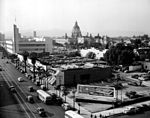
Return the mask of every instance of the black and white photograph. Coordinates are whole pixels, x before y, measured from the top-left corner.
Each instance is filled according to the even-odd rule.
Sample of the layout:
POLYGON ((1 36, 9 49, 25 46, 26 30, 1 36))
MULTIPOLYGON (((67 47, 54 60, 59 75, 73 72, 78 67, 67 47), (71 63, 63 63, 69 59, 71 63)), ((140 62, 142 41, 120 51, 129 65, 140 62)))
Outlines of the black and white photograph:
POLYGON ((0 0, 0 118, 150 118, 150 0, 0 0))

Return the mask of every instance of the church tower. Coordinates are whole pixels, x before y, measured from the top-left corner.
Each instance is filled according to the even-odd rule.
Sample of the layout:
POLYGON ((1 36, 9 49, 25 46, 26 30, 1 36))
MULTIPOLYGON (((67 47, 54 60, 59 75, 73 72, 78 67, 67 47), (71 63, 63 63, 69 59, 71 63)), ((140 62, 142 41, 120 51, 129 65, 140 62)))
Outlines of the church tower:
POLYGON ((80 32, 80 27, 78 25, 77 21, 76 21, 72 31, 72 38, 77 39, 78 37, 82 37, 81 30, 80 32))

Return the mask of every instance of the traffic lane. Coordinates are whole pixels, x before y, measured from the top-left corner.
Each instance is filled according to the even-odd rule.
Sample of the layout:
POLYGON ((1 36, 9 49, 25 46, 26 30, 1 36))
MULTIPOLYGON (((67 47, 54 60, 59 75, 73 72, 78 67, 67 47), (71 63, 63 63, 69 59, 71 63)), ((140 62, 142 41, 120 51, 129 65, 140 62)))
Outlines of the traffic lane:
POLYGON ((30 102, 27 102, 26 98, 27 94, 25 94, 24 90, 26 90, 26 88, 24 89, 23 90, 24 86, 22 85, 18 85, 17 81, 18 83, 18 81, 13 78, 16 78, 16 75, 13 73, 12 72, 10 69, 9 70, 5 64, 3 65, 5 65, 5 69, 6 71, 4 73, 7 79, 8 77, 10 82, 11 80, 11 84, 12 82, 15 87, 16 85, 17 95, 19 95, 19 96, 23 101, 23 105, 25 106, 26 110, 27 110, 31 113, 29 114, 32 115, 34 117, 40 117, 36 111, 37 105, 29 103, 30 102))
POLYGON ((31 80, 29 80, 21 73, 16 70, 13 69, 13 72, 12 69, 7 68, 9 69, 7 69, 8 73, 7 71, 8 76, 12 78, 14 81, 19 87, 19 89, 20 87, 22 91, 20 91, 24 93, 24 95, 22 96, 27 97, 28 95, 32 95, 35 99, 37 95, 37 93, 35 92, 30 92, 28 88, 29 86, 33 86, 33 87, 36 91, 38 88, 35 84, 34 86, 32 82, 29 81, 31 80), (17 78, 19 77, 23 77, 24 79, 24 81, 22 82, 18 82, 17 78), (14 74, 12 73, 16 73, 16 77, 14 74))
POLYGON ((12 93, 10 93, 9 89, 8 91, 8 87, 7 85, 3 78, 3 75, 2 77, 0 72, 0 86, 1 84, 0 89, 0 118, 26 118, 26 114, 25 113, 20 106, 14 97, 12 93))
POLYGON ((28 102, 27 103, 26 96, 28 95, 23 92, 27 89, 23 87, 25 86, 21 86, 19 85, 18 87, 18 82, 17 84, 13 78, 15 75, 11 75, 13 74, 11 72, 7 70, 7 72, 5 72, 6 77, 10 79, 9 80, 14 84, 12 85, 16 86, 17 93, 16 94, 22 99, 20 100, 24 100, 22 102, 24 103, 21 103, 25 106, 26 110, 27 112, 28 110, 28 114, 29 112, 31 116, 32 115, 34 117, 39 117, 38 113, 36 111, 37 105, 36 104, 32 104, 28 102))
MULTIPOLYGON (((36 96, 37 96, 36 92, 29 92, 28 90, 28 86, 33 86, 36 90, 40 88, 38 87, 34 84, 30 81, 32 80, 28 80, 24 75, 25 74, 20 73, 20 72, 14 68, 14 69, 9 69, 9 74, 10 72, 13 76, 14 71, 18 76, 20 74, 20 76, 26 78, 26 80, 25 78, 26 82, 23 82, 19 83, 16 77, 14 78, 12 75, 13 79, 15 79, 17 83, 21 85, 19 86, 22 87, 23 87, 23 91, 28 94, 30 94, 34 96, 34 98, 38 104, 39 106, 43 107, 46 111, 48 116, 52 117, 53 118, 64 118, 64 110, 61 108, 63 107, 51 105, 45 105, 45 104, 40 101, 42 100, 38 100, 36 96), (16 71, 18 72, 15 72, 16 71)), ((13 68, 15 66, 11 67, 13 68)))

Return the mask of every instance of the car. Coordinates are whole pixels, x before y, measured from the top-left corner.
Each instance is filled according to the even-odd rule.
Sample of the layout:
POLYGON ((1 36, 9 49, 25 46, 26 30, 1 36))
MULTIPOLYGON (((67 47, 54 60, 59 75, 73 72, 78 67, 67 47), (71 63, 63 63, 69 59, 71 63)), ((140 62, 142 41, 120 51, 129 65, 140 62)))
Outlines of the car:
POLYGON ((72 107, 67 103, 64 103, 61 105, 62 107, 65 111, 70 110, 71 110, 72 107))
POLYGON ((150 106, 146 104, 142 104, 142 107, 144 111, 148 111, 150 108, 150 106))
POLYGON ((63 99, 61 97, 57 97, 56 100, 56 104, 58 105, 62 105, 63 103, 63 99))
POLYGON ((21 73, 25 73, 25 72, 22 68, 20 71, 21 73))
POLYGON ((25 76, 28 77, 30 75, 27 73, 25 73, 25 76))
POLYGON ((24 80, 22 77, 18 77, 18 81, 21 82, 25 81, 24 80))
POLYGON ((125 114, 127 114, 130 110, 134 108, 134 106, 129 106, 125 108, 123 112, 125 114))
POLYGON ((28 79, 31 80, 32 79, 32 75, 28 75, 28 79))
POLYGON ((136 114, 137 112, 137 108, 132 108, 126 113, 129 115, 136 114))
POLYGON ((9 89, 12 93, 16 93, 16 90, 14 86, 10 86, 9 89))
POLYGON ((46 113, 44 109, 45 108, 39 107, 37 109, 38 114, 43 117, 47 116, 46 115, 46 113))
POLYGON ((34 90, 33 86, 28 86, 29 93, 30 92, 34 92, 34 90))
POLYGON ((28 94, 27 98, 26 98, 29 103, 34 103, 34 101, 33 96, 29 95, 28 94))
POLYGON ((125 95, 131 99, 136 98, 137 92, 135 91, 129 91, 131 92, 126 92, 126 94, 125 95))
POLYGON ((128 82, 128 85, 137 86, 138 86, 140 85, 136 82, 128 82))
POLYGON ((35 83, 37 86, 40 86, 40 81, 38 80, 36 80, 35 83))
POLYGON ((137 74, 135 74, 130 77, 137 79, 139 78, 139 75, 137 74))
POLYGON ((45 91, 46 91, 46 86, 45 85, 41 85, 40 88, 45 91))

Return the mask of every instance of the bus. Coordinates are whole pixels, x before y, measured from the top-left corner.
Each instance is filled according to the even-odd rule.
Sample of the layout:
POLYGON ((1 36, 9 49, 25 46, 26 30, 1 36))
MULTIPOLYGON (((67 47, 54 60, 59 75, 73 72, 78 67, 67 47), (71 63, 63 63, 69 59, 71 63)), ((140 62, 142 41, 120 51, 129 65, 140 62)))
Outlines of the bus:
POLYGON ((69 110, 65 112, 65 118, 84 118, 84 117, 71 110, 69 110))
POLYGON ((37 97, 46 104, 50 104, 52 102, 52 98, 51 95, 50 95, 44 91, 42 90, 37 90, 37 97))

